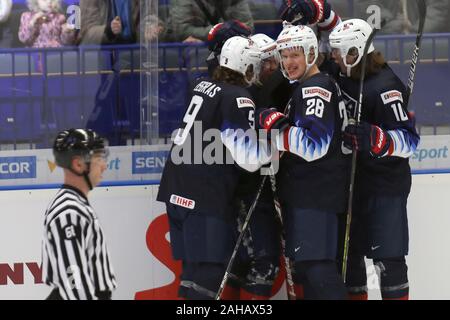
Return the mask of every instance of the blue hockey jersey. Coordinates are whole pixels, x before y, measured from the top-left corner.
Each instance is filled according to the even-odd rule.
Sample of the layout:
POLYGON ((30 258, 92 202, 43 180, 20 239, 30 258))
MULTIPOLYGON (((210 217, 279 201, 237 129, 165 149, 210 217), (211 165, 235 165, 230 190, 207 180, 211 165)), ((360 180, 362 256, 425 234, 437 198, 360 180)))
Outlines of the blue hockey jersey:
MULTIPOLYGON (((380 158, 373 157, 368 153, 359 153, 358 157, 355 182, 356 188, 359 192, 376 194, 405 195, 409 193, 411 185, 411 173, 408 159, 415 151, 420 139, 415 128, 414 120, 407 111, 404 104, 406 89, 402 82, 386 63, 379 73, 366 76, 363 89, 363 99, 361 109, 361 120, 378 126, 387 132, 392 139, 393 143, 391 150, 380 158)), ((356 118, 355 109, 359 95, 359 82, 341 74, 335 69, 328 69, 333 73, 342 91, 349 115, 356 118)))
POLYGON ((239 189, 239 182, 245 172, 255 172, 264 164, 270 161, 270 155, 267 149, 260 148, 254 128, 254 102, 246 89, 238 86, 210 80, 198 80, 193 87, 192 98, 183 120, 183 126, 179 129, 174 138, 174 143, 164 169, 157 198, 160 201, 177 205, 193 210, 200 214, 220 216, 225 219, 233 219, 232 203, 239 189))
POLYGON ((278 150, 286 151, 281 160, 277 181, 281 202, 285 205, 294 206, 298 208, 315 209, 338 213, 345 211, 347 199, 350 157, 343 153, 347 151, 342 144, 342 131, 347 121, 347 115, 339 88, 331 77, 323 73, 319 73, 297 85, 288 108, 287 114, 292 126, 276 137, 278 150))

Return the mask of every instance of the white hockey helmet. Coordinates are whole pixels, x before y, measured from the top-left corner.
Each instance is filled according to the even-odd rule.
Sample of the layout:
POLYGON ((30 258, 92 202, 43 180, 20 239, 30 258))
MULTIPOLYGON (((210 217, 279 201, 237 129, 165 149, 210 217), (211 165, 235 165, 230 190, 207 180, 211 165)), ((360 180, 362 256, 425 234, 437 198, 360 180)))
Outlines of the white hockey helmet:
POLYGON ((310 27, 302 25, 295 26, 288 24, 286 24, 276 40, 277 44, 277 54, 280 62, 280 67, 282 72, 285 77, 289 79, 288 75, 284 68, 281 57, 281 50, 288 49, 299 50, 301 47, 305 56, 306 69, 304 74, 303 74, 302 78, 307 74, 309 70, 315 63, 318 57, 318 41, 316 36, 314 32, 310 27), (311 49, 313 49, 314 53, 314 58, 312 62, 308 62, 311 49))
MULTIPOLYGON (((347 75, 349 75, 351 68, 356 66, 362 60, 365 45, 372 31, 372 27, 365 21, 361 19, 350 19, 339 24, 331 33, 329 37, 330 45, 332 49, 338 49, 343 60, 344 65, 347 67, 347 75), (354 48, 357 50, 358 56, 353 64, 347 64, 346 57, 349 51, 354 48)), ((372 42, 368 48, 368 53, 372 53, 375 49, 372 42)))
POLYGON ((255 42, 250 39, 239 36, 233 36, 225 42, 221 51, 220 60, 220 66, 228 68, 244 75, 245 81, 250 85, 256 82, 259 77, 260 67, 261 69, 261 52, 255 42), (253 77, 250 81, 245 77, 247 70, 250 65, 253 65, 253 69, 254 73, 253 77))
POLYGON ((250 37, 250 39, 254 41, 261 51, 261 59, 264 60, 276 56, 276 50, 277 46, 276 41, 265 34, 259 33, 250 37))

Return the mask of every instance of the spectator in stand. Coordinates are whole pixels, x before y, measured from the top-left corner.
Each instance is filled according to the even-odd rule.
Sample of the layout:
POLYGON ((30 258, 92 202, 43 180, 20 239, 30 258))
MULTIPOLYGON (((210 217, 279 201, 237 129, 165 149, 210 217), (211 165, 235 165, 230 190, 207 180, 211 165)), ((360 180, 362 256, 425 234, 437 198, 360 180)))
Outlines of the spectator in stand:
POLYGON ((66 45, 70 45, 74 43, 76 34, 75 29, 71 26, 67 24, 65 15, 61 13, 61 0, 28 0, 27 3, 30 11, 24 12, 21 17, 19 32, 19 38, 22 43, 29 47, 39 48, 54 47, 60 47, 66 45))
MULTIPOLYGON (((363 0, 359 1, 355 1, 355 6, 356 14, 360 19, 365 19, 374 13, 371 11, 367 12, 370 5, 378 5, 381 9, 381 19, 386 20, 386 23, 380 31, 381 33, 390 34, 403 34, 416 33, 418 28, 419 19, 418 14, 418 9, 415 1, 399 0, 401 1, 379 0, 374 2, 373 0, 363 0)), ((424 32, 428 33, 449 32, 448 16, 450 9, 450 0, 426 0, 427 11, 424 32)), ((371 23, 370 19, 368 22, 371 23)))
POLYGON ((146 42, 151 42, 158 38, 158 37, 162 37, 166 30, 165 30, 163 21, 158 18, 158 17, 154 15, 150 15, 146 17, 144 21, 145 25, 144 32, 144 38, 146 42))
POLYGON ((140 0, 80 0, 81 18, 81 44, 118 44, 135 43, 140 41, 140 0))
POLYGON ((204 0, 172 0, 170 10, 173 23, 172 25, 175 41, 180 41, 192 43, 206 41, 210 30, 216 24, 233 19, 237 19, 245 24, 251 29, 253 29, 253 20, 247 0, 212 0, 208 1, 204 0))

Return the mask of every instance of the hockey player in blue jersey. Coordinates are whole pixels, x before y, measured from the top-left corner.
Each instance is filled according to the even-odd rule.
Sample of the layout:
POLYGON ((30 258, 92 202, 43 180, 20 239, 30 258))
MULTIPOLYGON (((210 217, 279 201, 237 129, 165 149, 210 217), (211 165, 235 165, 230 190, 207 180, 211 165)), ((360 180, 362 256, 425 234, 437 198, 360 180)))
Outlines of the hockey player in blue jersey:
POLYGON ((182 278, 179 295, 188 299, 213 299, 218 290, 237 237, 238 229, 236 221, 238 209, 234 200, 239 188, 239 181, 244 171, 254 172, 270 160, 266 149, 258 147, 254 125, 254 103, 246 88, 258 79, 261 59, 259 48, 250 40, 242 37, 232 37, 225 42, 220 55, 220 66, 214 71, 213 80, 198 80, 194 87, 191 100, 183 120, 184 125, 176 134, 170 155, 165 166, 157 199, 166 203, 169 218, 171 245, 173 257, 183 261, 182 278), (208 161, 201 157, 211 151, 209 146, 212 137, 206 138, 209 133, 219 131, 219 148, 215 148, 215 158, 220 157, 219 161, 208 161), (245 129, 254 134, 244 135, 245 129), (195 148, 188 149, 193 143, 195 148))
POLYGON ((277 49, 283 74, 291 81, 295 89, 286 113, 281 113, 274 108, 261 110, 256 117, 259 126, 271 132, 271 138, 275 139, 278 150, 286 152, 280 160, 280 168, 277 178, 277 186, 283 214, 286 237, 286 253, 294 263, 294 268, 297 278, 303 277, 307 282, 310 289, 305 294, 305 299, 346 299, 346 289, 338 271, 336 262, 338 234, 338 214, 345 211, 349 161, 349 157, 344 155, 341 137, 346 121, 345 105, 338 86, 328 75, 321 73, 315 63, 318 55, 318 43, 315 34, 309 27, 287 25, 277 38, 277 49), (279 129, 278 133, 272 129, 279 129))
MULTIPOLYGON (((372 258, 380 273, 380 287, 382 299, 409 299, 409 287, 405 257, 408 253, 409 242, 407 212, 407 200, 411 185, 411 174, 408 159, 416 149, 420 139, 414 125, 414 120, 405 107, 405 86, 386 63, 382 54, 371 44, 368 54, 361 112, 361 123, 357 126, 351 125, 346 128, 344 137, 346 145, 359 151, 356 170, 354 204, 350 240, 350 249, 346 281, 351 299, 363 300, 368 298, 366 269, 364 257, 372 258)), ((350 19, 336 26, 329 36, 334 62, 327 59, 321 68, 331 74, 339 82, 350 116, 356 117, 355 106, 359 96, 359 81, 361 74, 361 61, 364 46, 372 30, 368 23, 359 19, 350 19)), ((313 0, 293 0, 291 5, 297 3, 291 10, 291 19, 295 16, 312 16, 310 8, 314 8, 313 0)))
MULTIPOLYGON (((407 200, 411 185, 411 174, 408 159, 415 151, 419 141, 419 137, 414 126, 414 120, 405 108, 406 91, 405 86, 386 63, 381 53, 371 43, 368 53, 361 111, 361 122, 357 125, 349 125, 345 130, 344 141, 347 146, 359 152, 356 170, 354 205, 350 239, 349 256, 346 282, 351 299, 367 299, 366 271, 364 256, 373 260, 375 265, 380 271, 380 286, 382 299, 408 299, 409 289, 405 257, 408 253, 408 240, 407 200)), ((361 74, 361 62, 364 46, 372 30, 368 23, 359 19, 352 19, 343 22, 332 31, 329 38, 333 57, 339 67, 335 76, 342 90, 350 116, 356 119, 355 106, 359 96, 359 81, 361 74)))
MULTIPOLYGON (((222 295, 222 298, 248 300, 268 300, 271 296, 274 282, 279 270, 280 258, 280 222, 275 211, 273 194, 268 179, 258 201, 243 240, 242 246, 226 287, 222 295)), ((265 34, 257 34, 250 37, 261 50, 261 67, 258 80, 248 89, 258 109, 260 105, 267 103, 262 96, 264 90, 270 92, 265 92, 265 98, 276 94, 268 86, 273 79, 272 74, 278 70, 278 62, 275 56, 276 52, 276 42, 265 34)), ((252 174, 244 173, 241 178, 239 191, 236 195, 236 200, 239 205, 239 222, 241 226, 254 200, 256 191, 261 184, 263 177, 259 171, 252 174)), ((286 97, 273 97, 284 99, 286 97)))
MULTIPOLYGON (((222 299, 233 300, 262 300, 269 299, 272 293, 272 288, 279 269, 280 246, 279 233, 280 226, 274 212, 274 205, 272 192, 267 182, 264 191, 260 197, 248 229, 244 236, 244 240, 226 286, 221 296, 222 299)), ((273 56, 273 52, 268 51, 267 42, 276 43, 271 39, 261 33, 251 38, 261 50, 261 68, 258 79, 248 89, 256 106, 262 102, 267 103, 267 97, 286 99, 279 89, 279 82, 272 78, 268 79, 274 71, 278 69, 278 64, 273 56), (263 91, 261 85, 262 81, 271 87, 265 86, 263 91), (262 92, 266 93, 263 99, 262 92)), ((232 20, 215 25, 208 34, 208 47, 211 52, 206 61, 208 68, 208 72, 211 78, 219 64, 221 50, 225 42, 230 38, 234 36, 250 37, 251 30, 238 20, 232 20)), ((255 193, 261 183, 262 178, 259 171, 250 174, 242 173, 239 183, 239 188, 234 200, 238 209, 238 224, 241 226, 254 199, 255 193)))

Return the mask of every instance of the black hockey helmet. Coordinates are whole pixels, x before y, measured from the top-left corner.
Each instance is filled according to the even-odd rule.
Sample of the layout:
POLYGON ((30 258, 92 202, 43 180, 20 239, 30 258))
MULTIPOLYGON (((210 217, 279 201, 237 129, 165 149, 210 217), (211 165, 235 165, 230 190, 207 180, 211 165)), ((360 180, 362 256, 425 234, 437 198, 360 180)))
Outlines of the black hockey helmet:
POLYGON ((69 170, 73 173, 84 178, 90 190, 92 190, 93 186, 89 177, 91 161, 92 156, 97 153, 100 153, 107 157, 109 152, 105 148, 104 139, 92 130, 88 129, 70 129, 62 131, 58 134, 54 142, 53 148, 53 152, 56 164, 61 167, 69 170), (75 171, 72 167, 72 159, 76 156, 82 157, 86 164, 86 169, 81 173, 75 171))
POLYGON ((241 36, 246 37, 250 36, 252 30, 246 25, 242 22, 236 19, 234 20, 230 20, 223 22, 219 23, 212 27, 208 34, 208 39, 207 41, 208 45, 208 49, 216 54, 220 54, 222 48, 225 42, 230 38, 234 36, 241 36))
POLYGON ((63 168, 71 169, 71 163, 74 156, 79 156, 83 157, 85 161, 89 163, 91 157, 94 153, 101 152, 105 153, 106 151, 104 143, 104 139, 91 129, 70 129, 62 131, 58 134, 54 142, 53 148, 53 152, 56 164, 63 168))

